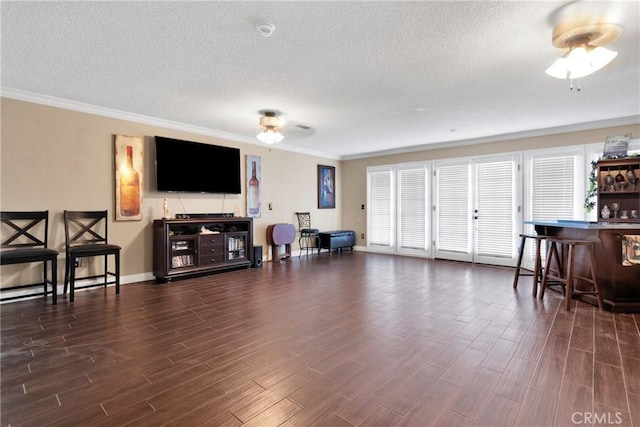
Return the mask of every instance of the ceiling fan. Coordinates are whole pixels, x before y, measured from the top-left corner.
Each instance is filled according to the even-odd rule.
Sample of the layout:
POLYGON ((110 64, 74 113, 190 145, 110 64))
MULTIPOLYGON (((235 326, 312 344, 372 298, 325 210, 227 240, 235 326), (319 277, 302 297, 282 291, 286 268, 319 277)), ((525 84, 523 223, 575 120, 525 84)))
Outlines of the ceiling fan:
POLYGON ((295 139, 303 138, 315 134, 316 130, 312 127, 297 121, 291 121, 285 122, 281 112, 271 109, 265 109, 258 112, 260 114, 259 125, 261 132, 255 137, 262 142, 271 145, 282 141, 285 136, 295 139), (286 129, 285 134, 280 132, 286 129))
MULTIPOLYGON (((561 8, 554 12, 555 25, 552 34, 552 43, 555 47, 568 50, 545 71, 548 75, 560 79, 578 79, 589 75, 599 70, 607 65, 617 56, 617 52, 607 49, 602 46, 615 41, 620 35, 622 28, 614 22, 613 13, 595 9, 596 5, 579 2, 573 2, 561 8)), ((574 86, 570 84, 570 90, 574 86)))

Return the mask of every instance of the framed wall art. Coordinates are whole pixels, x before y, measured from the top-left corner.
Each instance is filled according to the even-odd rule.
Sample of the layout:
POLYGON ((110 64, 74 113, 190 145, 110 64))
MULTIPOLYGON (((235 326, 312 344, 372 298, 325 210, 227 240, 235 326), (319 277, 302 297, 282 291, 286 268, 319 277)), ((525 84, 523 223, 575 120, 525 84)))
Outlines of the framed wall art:
POLYGON ((246 193, 247 201, 247 217, 258 218, 261 216, 261 158, 258 156, 254 156, 246 155, 246 183, 247 189, 246 193))
POLYGON ((123 135, 114 135, 115 155, 115 221, 136 221, 142 219, 143 149, 143 138, 123 135))
POLYGON ((318 165, 317 174, 318 178, 318 208, 320 209, 335 208, 335 167, 332 166, 318 165))
POLYGON ((606 158, 622 158, 627 157, 627 152, 631 137, 631 133, 611 136, 607 136, 605 141, 605 145, 603 151, 603 156, 606 158))

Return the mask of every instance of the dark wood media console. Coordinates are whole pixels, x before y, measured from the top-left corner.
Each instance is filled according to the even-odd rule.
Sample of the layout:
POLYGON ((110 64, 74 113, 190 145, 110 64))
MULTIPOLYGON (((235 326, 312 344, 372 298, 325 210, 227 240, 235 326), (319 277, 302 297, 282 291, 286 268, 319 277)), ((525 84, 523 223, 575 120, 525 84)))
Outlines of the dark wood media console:
POLYGON ((222 217, 198 218, 153 220, 154 243, 154 274, 158 282, 166 282, 176 278, 238 268, 249 268, 252 264, 253 251, 252 226, 252 219, 240 217, 222 217))

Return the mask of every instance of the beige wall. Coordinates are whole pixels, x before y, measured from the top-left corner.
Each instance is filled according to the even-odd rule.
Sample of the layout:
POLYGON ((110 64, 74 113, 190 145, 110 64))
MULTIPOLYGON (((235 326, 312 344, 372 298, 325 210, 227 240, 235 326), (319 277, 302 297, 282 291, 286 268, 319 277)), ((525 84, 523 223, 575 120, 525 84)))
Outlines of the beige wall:
POLYGON ((632 138, 640 137, 640 124, 605 128, 595 130, 565 133, 538 137, 534 137, 464 146, 420 151, 416 152, 345 161, 342 162, 342 183, 341 191, 343 203, 342 212, 342 228, 356 230, 358 239, 357 245, 366 245, 366 239, 361 239, 361 235, 366 232, 366 210, 361 210, 361 205, 366 204, 366 168, 370 166, 383 165, 483 155, 508 152, 515 152, 527 150, 596 143, 604 143, 606 136, 628 133, 632 133, 632 138))
MULTIPOLYGON (((180 194, 180 201, 175 193, 160 193, 155 190, 154 153, 153 136, 157 135, 240 148, 244 172, 244 155, 256 155, 262 158, 262 217, 254 219, 254 244, 261 245, 266 256, 266 226, 276 223, 297 223, 293 212, 307 210, 311 212, 314 227, 326 230, 340 228, 342 200, 341 193, 337 194, 336 209, 317 209, 317 164, 336 166, 336 178, 338 183, 342 181, 339 161, 231 141, 148 125, 9 99, 1 98, 1 138, 0 209, 5 210, 50 210, 50 246, 60 251, 59 265, 63 265, 64 240, 62 214, 63 210, 110 210, 109 240, 122 246, 122 273, 124 277, 152 272, 152 220, 162 217, 162 198, 167 198, 172 216, 185 211, 190 213, 205 212, 233 212, 238 205, 242 215, 246 215, 245 181, 243 172, 243 195, 180 194), (113 222, 114 195, 113 134, 145 136, 143 221, 113 222), (267 202, 273 202, 273 211, 267 209, 267 202)), ((2 286, 6 287, 33 275, 39 267, 28 268, 9 266, 1 271, 2 286)))
MULTIPOLYGON (((265 230, 269 224, 285 222, 295 223, 294 211, 311 210, 314 227, 324 230, 337 229, 351 229, 357 232, 357 245, 365 245, 360 236, 366 232, 366 211, 360 208, 366 202, 366 167, 370 166, 528 150, 532 149, 604 142, 605 136, 631 132, 635 139, 640 133, 640 125, 623 126, 451 148, 444 148, 340 162, 329 159, 219 139, 212 137, 9 99, 1 98, 0 209, 5 210, 49 210, 51 214, 50 225, 50 246, 63 252, 62 210, 108 210, 114 213, 113 134, 145 136, 145 154, 143 220, 134 222, 110 222, 110 241, 122 245, 122 274, 135 278, 152 271, 152 220, 162 216, 162 199, 167 196, 172 216, 183 211, 190 212, 233 212, 238 204, 242 215, 246 213, 245 195, 213 195, 185 194, 159 193, 155 191, 153 135, 157 135, 240 148, 242 156, 255 155, 262 157, 262 189, 263 215, 254 221, 255 244, 262 245, 266 255, 265 230), (317 163, 336 166, 337 192, 336 209, 317 209, 316 174, 317 163), (273 202, 273 211, 266 209, 269 202, 273 202)), ((7 267, 0 273, 1 287, 24 281, 24 276, 32 276, 39 270, 35 266, 30 269, 7 267)), ((62 253, 58 262, 63 265, 62 253)))

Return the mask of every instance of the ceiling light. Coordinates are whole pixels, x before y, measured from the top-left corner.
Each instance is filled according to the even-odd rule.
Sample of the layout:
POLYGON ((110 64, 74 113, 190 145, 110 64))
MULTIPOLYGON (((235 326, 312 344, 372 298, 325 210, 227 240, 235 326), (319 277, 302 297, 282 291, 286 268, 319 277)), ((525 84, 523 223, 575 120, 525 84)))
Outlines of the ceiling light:
POLYGON ((617 52, 612 51, 603 47, 589 45, 588 41, 584 42, 580 41, 559 59, 555 61, 553 65, 546 70, 547 74, 553 77, 561 79, 567 78, 571 79, 583 77, 589 75, 602 68, 613 60, 617 56, 617 52))
POLYGON ((577 79, 591 74, 607 65, 617 56, 617 53, 601 46, 616 39, 620 32, 620 27, 613 24, 590 24, 575 27, 570 27, 566 25, 558 26, 554 28, 552 44, 557 47, 570 49, 562 57, 557 60, 545 71, 548 75, 560 79, 577 79))
POLYGON ((279 131, 285 128, 284 127, 280 118, 276 116, 276 113, 271 111, 266 111, 260 119, 260 126, 263 131, 256 136, 258 140, 264 143, 269 144, 274 144, 280 142, 284 137, 279 131))

